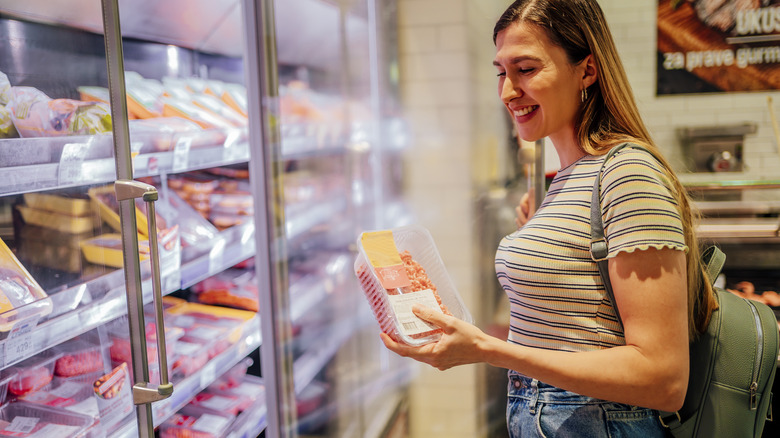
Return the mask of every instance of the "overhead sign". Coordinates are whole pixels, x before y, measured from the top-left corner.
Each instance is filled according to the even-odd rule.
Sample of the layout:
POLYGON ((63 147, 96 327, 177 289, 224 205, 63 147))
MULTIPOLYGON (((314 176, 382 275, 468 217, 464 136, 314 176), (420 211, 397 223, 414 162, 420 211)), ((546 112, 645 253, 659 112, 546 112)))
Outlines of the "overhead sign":
POLYGON ((780 90, 780 0, 658 0, 657 37, 658 62, 657 75, 657 95, 695 93, 737 92, 769 90, 780 90))

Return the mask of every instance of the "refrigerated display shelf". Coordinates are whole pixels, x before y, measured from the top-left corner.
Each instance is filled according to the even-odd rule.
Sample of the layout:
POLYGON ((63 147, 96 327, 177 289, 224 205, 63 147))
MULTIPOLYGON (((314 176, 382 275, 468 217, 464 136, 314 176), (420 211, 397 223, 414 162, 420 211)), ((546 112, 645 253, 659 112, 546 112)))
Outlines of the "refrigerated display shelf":
MULTIPOLYGON (((4 179, 0 185, 0 196, 18 195, 23 193, 111 182, 117 179, 110 134, 100 136, 50 137, 19 139, 4 139, 0 144, 0 165, 4 179), (17 152, 30 149, 38 153, 17 152)), ((142 153, 134 153, 133 163, 134 177, 142 177, 183 172, 247 162, 250 158, 250 149, 247 140, 235 141, 229 137, 225 144, 208 147, 192 147, 186 142, 179 142, 171 151, 142 153)), ((329 143, 324 146, 306 136, 285 138, 282 143, 282 160, 290 160, 344 153, 348 150, 342 142, 329 143)))
MULTIPOLYGON (((313 413, 299 419, 299 426, 305 429, 315 428, 319 424, 324 424, 338 412, 347 407, 353 407, 361 405, 367 405, 389 389, 402 387, 410 382, 414 374, 411 367, 403 367, 392 372, 387 372, 368 380, 367 384, 362 385, 347 397, 331 403, 313 413)), ((375 429, 387 424, 403 398, 402 394, 397 392, 383 404, 381 412, 376 412, 371 421, 372 427, 367 430, 375 429)), ((342 436, 350 436, 348 432, 342 436)), ((364 436, 372 436, 368 434, 364 436)))
MULTIPOLYGON (((96 152, 89 152, 93 146, 88 143, 70 143, 63 146, 72 150, 68 153, 64 152, 58 162, 4 167, 2 171, 4 176, 0 191, 0 196, 15 195, 34 191, 51 190, 71 187, 112 182, 116 179, 116 169, 114 159, 109 151, 107 157, 89 159, 94 155, 106 155, 96 152)), ((247 161, 249 157, 249 143, 242 142, 232 146, 207 147, 194 149, 182 148, 173 151, 139 154, 133 160, 134 176, 139 177, 159 175, 165 173, 174 173, 233 164, 247 161)), ((39 143, 54 142, 49 138, 32 139, 39 143)), ((102 145, 102 141, 94 144, 102 145)))
MULTIPOLYGON (((46 320, 15 340, 15 344, 27 343, 27 347, 19 354, 3 354, 0 364, 1 369, 45 350, 73 337, 86 332, 125 314, 126 310, 123 271, 120 269, 50 295, 53 310, 46 320)), ((169 294, 177 290, 189 287, 206 278, 223 271, 255 255, 254 223, 246 223, 221 231, 217 238, 196 246, 185 248, 182 253, 182 263, 176 275, 162 277, 163 294, 169 294)), ((344 207, 344 200, 314 204, 308 218, 292 219, 311 227, 328 220, 330 216, 344 207)), ((0 316, 1 323, 20 324, 26 320, 23 307, 0 316)), ((145 279, 142 284, 144 304, 152 301, 148 261, 141 265, 145 279)), ((3 353, 7 342, 3 340, 0 344, 3 353)), ((302 228, 296 231, 301 235, 309 228, 302 228)))
MULTIPOLYGON (((152 404, 155 428, 158 426, 173 414, 183 407, 196 395, 246 357, 248 353, 260 347, 262 341, 260 333, 260 319, 259 314, 243 324, 241 337, 239 341, 210 361, 201 369, 180 381, 174 381, 174 391, 170 398, 152 404)), ((137 436, 137 428, 134 418, 130 423, 125 424, 112 434, 112 436, 131 438, 137 436)))
POLYGON ((332 325, 324 335, 327 339, 316 343, 302 355, 294 361, 293 370, 295 393, 299 394, 313 381, 316 376, 334 356, 345 342, 358 330, 370 324, 376 323, 372 315, 365 312, 356 315, 352 319, 348 319, 332 325))

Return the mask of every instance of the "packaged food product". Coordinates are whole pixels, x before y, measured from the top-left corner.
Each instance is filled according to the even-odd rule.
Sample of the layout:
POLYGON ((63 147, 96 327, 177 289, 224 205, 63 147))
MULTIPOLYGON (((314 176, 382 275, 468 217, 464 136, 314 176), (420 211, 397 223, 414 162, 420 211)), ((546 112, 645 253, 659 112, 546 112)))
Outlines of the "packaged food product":
POLYGON ((25 193, 23 197, 26 205, 34 209, 43 210, 70 216, 82 217, 94 214, 93 206, 88 197, 76 196, 68 196, 46 193, 25 193))
POLYGON ((66 408, 74 406, 92 397, 92 383, 86 383, 68 382, 66 381, 55 385, 54 388, 44 391, 43 390, 35 391, 18 399, 26 402, 55 407, 66 408))
POLYGON ((0 406, 2 406, 6 401, 8 397, 8 388, 10 381, 14 378, 15 374, 11 369, 7 371, 0 372, 0 406))
POLYGON ((42 227, 49 228, 66 233, 75 234, 87 232, 96 228, 100 222, 98 217, 93 215, 81 216, 74 216, 37 209, 26 206, 19 205, 15 207, 20 213, 25 223, 42 227))
POLYGON ((220 129, 225 130, 235 127, 232 123, 223 117, 212 112, 204 109, 186 100, 172 97, 163 98, 163 110, 162 115, 166 117, 182 117, 196 123, 204 129, 220 129))
POLYGON ((237 387, 243 382, 247 374, 248 367, 253 363, 252 359, 246 358, 234 366, 215 380, 210 387, 213 390, 220 390, 222 391, 237 387))
POLYGON ((225 414, 218 414, 205 412, 194 407, 186 407, 172 416, 159 426, 159 438, 220 438, 225 434, 236 417, 225 414))
POLYGON ((81 339, 76 338, 54 347, 54 351, 61 355, 55 362, 54 375, 60 377, 72 377, 79 376, 104 370, 103 350, 101 346, 89 342, 81 339))
POLYGON ((210 111, 219 116, 224 118, 234 126, 239 127, 247 125, 248 121, 247 117, 234 110, 223 101, 216 97, 204 94, 195 94, 191 96, 193 104, 208 111, 210 111))
POLYGON ((6 404, 0 408, 0 437, 13 437, 18 438, 37 437, 46 437, 69 438, 82 437, 94 421, 91 417, 62 409, 23 401, 19 401, 6 404))
POLYGON ((5 105, 0 104, 0 139, 7 138, 14 138, 19 136, 18 132, 15 127, 13 123, 12 116, 10 109, 5 105))
POLYGON ((143 78, 139 73, 127 71, 125 72, 126 88, 126 97, 128 113, 131 118, 144 119, 160 117, 162 113, 161 99, 163 91, 162 84, 155 80, 143 78))
POLYGON ((411 311, 412 304, 423 304, 468 322, 472 320, 444 266, 430 234, 424 227, 411 225, 390 230, 362 233, 357 241, 359 253, 354 265, 355 273, 382 330, 395 340, 410 345, 421 345, 439 340, 442 330, 430 325, 415 316, 411 311))
POLYGON ((11 85, 9 80, 6 74, 0 71, 0 106, 6 105, 10 102, 12 98, 11 91, 11 85))
MULTIPOLYGON (((95 264, 116 268, 123 268, 124 264, 122 245, 122 235, 115 233, 106 233, 81 242, 80 246, 86 260, 95 264)), ((139 241, 139 256, 140 260, 146 260, 149 256, 148 245, 144 246, 139 241)))
POLYGON ((92 86, 80 86, 76 88, 79 93, 80 100, 85 101, 91 101, 102 102, 110 105, 110 96, 108 88, 104 87, 92 86))
POLYGON ((198 283, 191 288, 196 293, 198 302, 205 304, 222 305, 257 312, 259 311, 259 293, 253 271, 244 271, 236 269, 221 272, 198 283))
POLYGON ((226 413, 236 417, 241 411, 242 406, 246 405, 239 397, 222 394, 217 394, 207 391, 201 391, 190 400, 189 405, 198 407, 209 413, 226 413))
POLYGON ((328 393, 329 386, 325 383, 316 381, 313 381, 303 389, 299 395, 296 402, 297 416, 302 417, 315 411, 320 406, 324 404, 328 393))
POLYGON ((40 90, 30 87, 11 87, 11 102, 6 106, 11 112, 11 116, 16 129, 22 137, 44 137, 78 135, 92 135, 100 133, 111 132, 112 126, 110 111, 107 104, 100 102, 86 102, 69 99, 52 99, 40 90))
POLYGON ((224 84, 224 88, 220 97, 225 103, 239 113, 248 118, 247 92, 244 86, 237 84, 224 84))
POLYGON ((129 129, 130 137, 133 142, 141 142, 145 145, 140 148, 139 152, 143 153, 168 151, 174 149, 176 134, 192 134, 192 139, 200 139, 203 131, 199 125, 189 120, 179 117, 157 117, 155 118, 137 119, 129 121, 129 129))
POLYGON ((15 396, 23 396, 45 387, 52 381, 55 362, 60 355, 50 351, 46 351, 34 357, 25 360, 15 365, 8 370, 4 371, 4 376, 6 372, 13 375, 8 385, 8 393, 15 396))
POLYGON ((250 375, 246 375, 226 389, 222 387, 225 381, 221 378, 208 387, 207 391, 214 394, 221 395, 225 395, 236 398, 239 402, 239 411, 243 412, 259 400, 263 399, 265 395, 265 389, 264 382, 262 378, 250 375))
POLYGON ((1 238, 0 240, 0 331, 9 331, 13 328, 13 324, 18 320, 45 316, 52 312, 52 304, 50 298, 20 262, 1 238))
POLYGON ((63 233, 52 229, 29 225, 23 225, 19 232, 20 238, 16 249, 18 258, 28 266, 45 267, 76 274, 83 273, 87 276, 87 263, 84 262, 79 244, 81 241, 92 238, 94 234, 93 230, 78 234, 63 233))

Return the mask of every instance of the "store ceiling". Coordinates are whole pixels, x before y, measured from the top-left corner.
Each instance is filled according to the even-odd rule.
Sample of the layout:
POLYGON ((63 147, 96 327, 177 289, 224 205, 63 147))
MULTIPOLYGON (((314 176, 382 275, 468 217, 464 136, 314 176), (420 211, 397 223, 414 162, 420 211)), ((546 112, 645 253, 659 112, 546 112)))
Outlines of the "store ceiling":
MULTIPOLYGON (((243 37, 244 19, 240 0, 119 0, 119 6, 123 36, 185 47, 206 52, 238 57, 243 56, 244 44, 243 37)), ((277 25, 277 44, 280 63, 314 66, 329 70, 340 65, 341 44, 338 36, 341 31, 339 23, 340 13, 337 4, 324 0, 276 0, 274 5, 277 25)), ((64 1, 38 0, 4 0, 0 11, 11 16, 27 20, 51 24, 61 24, 103 34, 101 2, 97 0, 70 0, 64 1)), ((351 39, 362 39, 365 43, 367 36, 367 24, 364 19, 349 15, 344 29, 351 39)))

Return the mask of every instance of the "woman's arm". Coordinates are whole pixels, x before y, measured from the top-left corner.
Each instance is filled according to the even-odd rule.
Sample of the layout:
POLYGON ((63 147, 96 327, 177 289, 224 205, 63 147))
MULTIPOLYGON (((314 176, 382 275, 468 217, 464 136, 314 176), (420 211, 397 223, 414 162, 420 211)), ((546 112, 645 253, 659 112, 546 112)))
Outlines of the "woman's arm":
POLYGON ((514 370, 549 384, 592 397, 667 411, 675 411, 681 407, 687 388, 689 365, 687 329, 687 291, 684 252, 665 248, 620 253, 609 261, 609 266, 613 289, 624 325, 626 345, 602 350, 576 353, 546 350, 515 345, 486 335, 476 327, 459 320, 425 309, 419 309, 418 316, 443 328, 445 334, 438 342, 420 347, 410 347, 398 344, 383 334, 383 339, 388 348, 403 356, 411 357, 441 369, 468 363, 485 362, 495 366, 514 370))

